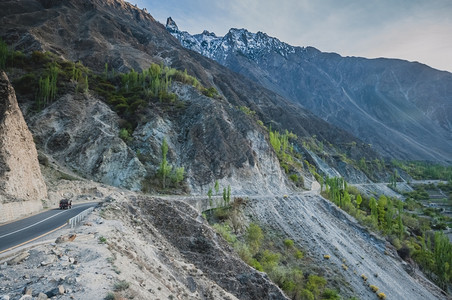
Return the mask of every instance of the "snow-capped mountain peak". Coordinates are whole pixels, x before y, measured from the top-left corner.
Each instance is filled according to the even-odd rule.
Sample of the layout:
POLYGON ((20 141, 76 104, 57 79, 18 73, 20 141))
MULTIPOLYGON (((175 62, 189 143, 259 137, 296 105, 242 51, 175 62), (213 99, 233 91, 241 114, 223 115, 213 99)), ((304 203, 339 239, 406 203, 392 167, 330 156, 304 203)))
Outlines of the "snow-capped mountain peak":
POLYGON ((168 17, 167 20, 166 27, 168 31, 173 32, 178 32, 179 30, 177 25, 174 20, 170 17, 168 17))
POLYGON ((294 53, 298 49, 304 49, 299 47, 294 47, 282 42, 276 38, 270 37, 266 34, 262 32, 252 33, 245 29, 231 28, 225 36, 219 37, 205 29, 201 34, 192 35, 185 31, 180 31, 172 18, 168 18, 167 23, 167 30, 175 37, 179 40, 183 47, 190 49, 215 60, 221 63, 225 61, 230 54, 235 53, 239 53, 246 56, 250 59, 254 60, 262 55, 266 53, 275 52, 286 58, 289 54, 294 53))

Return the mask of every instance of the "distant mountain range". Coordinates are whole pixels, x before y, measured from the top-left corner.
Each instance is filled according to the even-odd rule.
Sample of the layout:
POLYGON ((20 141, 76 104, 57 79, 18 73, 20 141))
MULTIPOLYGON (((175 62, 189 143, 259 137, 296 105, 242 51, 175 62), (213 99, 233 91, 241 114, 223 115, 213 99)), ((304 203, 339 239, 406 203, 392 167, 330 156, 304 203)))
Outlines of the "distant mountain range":
POLYGON ((348 131, 370 144, 379 152, 385 156, 398 159, 435 161, 446 163, 452 163, 452 73, 439 71, 422 64, 395 59, 368 59, 356 57, 343 57, 334 53, 324 53, 312 47, 294 47, 262 32, 252 33, 244 29, 231 29, 223 38, 207 31, 195 35, 179 30, 174 20, 168 18, 166 27, 169 32, 180 41, 181 45, 214 60, 294 102, 300 104, 328 122, 348 131))

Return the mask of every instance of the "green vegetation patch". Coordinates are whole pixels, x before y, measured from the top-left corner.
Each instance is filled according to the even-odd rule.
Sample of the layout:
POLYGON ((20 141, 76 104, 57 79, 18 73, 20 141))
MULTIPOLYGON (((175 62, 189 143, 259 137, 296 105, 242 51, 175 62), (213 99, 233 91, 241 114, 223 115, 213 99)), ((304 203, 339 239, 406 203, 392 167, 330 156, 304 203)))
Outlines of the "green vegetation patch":
POLYGON ((377 198, 360 195, 356 188, 351 187, 341 178, 327 178, 325 190, 323 196, 329 199, 345 211, 356 218, 360 223, 368 228, 385 236, 394 246, 404 260, 413 259, 430 279, 444 289, 452 283, 452 255, 452 245, 447 237, 442 231, 451 224, 452 219, 442 213, 442 209, 434 206, 429 206, 425 199, 429 198, 428 190, 440 189, 448 192, 452 186, 452 181, 435 185, 423 185, 415 186, 415 191, 405 193, 406 201, 381 195, 377 198))
POLYGON ((293 240, 270 234, 271 230, 264 230, 259 224, 255 223, 237 225, 237 219, 240 219, 240 206, 237 202, 243 203, 242 200, 235 200, 227 206, 211 210, 205 214, 215 230, 234 248, 243 261, 257 270, 267 273, 271 280, 281 288, 290 299, 341 299, 338 292, 328 282, 324 277, 309 270, 309 274, 302 271, 308 263, 304 258, 303 249, 299 249, 293 240), (217 218, 217 211, 221 212, 221 219, 217 218))

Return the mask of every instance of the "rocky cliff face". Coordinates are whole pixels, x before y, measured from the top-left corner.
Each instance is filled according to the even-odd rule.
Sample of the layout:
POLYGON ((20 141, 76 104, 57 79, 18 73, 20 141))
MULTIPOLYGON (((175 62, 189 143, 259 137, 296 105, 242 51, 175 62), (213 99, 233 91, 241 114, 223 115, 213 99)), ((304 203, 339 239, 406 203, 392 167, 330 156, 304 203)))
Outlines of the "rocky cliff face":
POLYGON ((119 117, 103 102, 91 96, 80 94, 76 95, 68 94, 55 103, 30 119, 30 124, 35 138, 40 148, 62 164, 77 172, 84 177, 115 186, 136 190, 141 190, 141 180, 145 177, 146 172, 143 166, 137 158, 135 153, 119 138, 119 117))
POLYGON ((31 117, 29 121, 38 146, 47 154, 84 177, 108 184, 133 190, 141 190, 156 173, 161 161, 161 145, 164 137, 169 145, 168 162, 175 167, 184 167, 187 173, 186 177, 189 190, 192 194, 206 193, 217 179, 222 186, 230 185, 235 193, 258 193, 263 192, 282 193, 287 191, 285 179, 276 156, 268 143, 264 131, 242 112, 223 101, 205 97, 192 87, 175 83, 172 87, 186 106, 174 115, 159 111, 148 110, 128 143, 119 138, 119 117, 106 104, 92 96, 81 94, 75 95, 67 94, 41 112, 31 117))
POLYGON ((325 120, 350 132, 369 143, 383 155, 400 159, 423 160, 451 162, 452 125, 452 74, 435 70, 421 64, 392 59, 368 59, 352 57, 344 57, 331 53, 324 53, 312 47, 293 47, 261 32, 251 33, 244 29, 232 29, 222 38, 206 31, 201 34, 193 35, 179 30, 173 19, 168 19, 167 28, 184 46, 214 60, 231 69, 295 102, 300 104, 325 120))
POLYGON ((0 215, 0 222, 7 221, 24 214, 39 210, 42 207, 41 200, 47 198, 47 192, 46 185, 42 177, 37 157, 37 151, 31 134, 20 110, 17 102, 14 90, 9 82, 7 75, 2 71, 0 74, 0 201, 0 207, 2 212, 0 215))

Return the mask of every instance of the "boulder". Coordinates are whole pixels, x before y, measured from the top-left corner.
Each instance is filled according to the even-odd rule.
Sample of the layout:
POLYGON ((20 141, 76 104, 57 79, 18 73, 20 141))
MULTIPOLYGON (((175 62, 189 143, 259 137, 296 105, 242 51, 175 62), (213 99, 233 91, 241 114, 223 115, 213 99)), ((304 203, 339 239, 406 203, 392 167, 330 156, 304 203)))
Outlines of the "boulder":
POLYGON ((20 263, 24 260, 28 258, 30 254, 28 253, 30 252, 27 251, 23 252, 18 255, 7 262, 7 265, 15 265, 20 263))
POLYGON ((46 300, 48 299, 47 295, 41 292, 41 294, 40 292, 37 298, 37 300, 46 300))
POLYGON ((65 291, 64 286, 60 285, 58 287, 51 290, 45 293, 48 298, 51 298, 59 295, 63 295, 65 291))

